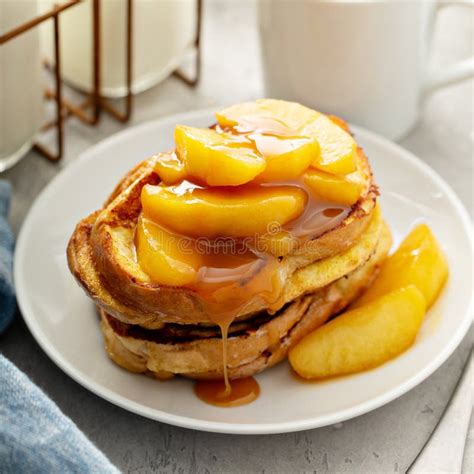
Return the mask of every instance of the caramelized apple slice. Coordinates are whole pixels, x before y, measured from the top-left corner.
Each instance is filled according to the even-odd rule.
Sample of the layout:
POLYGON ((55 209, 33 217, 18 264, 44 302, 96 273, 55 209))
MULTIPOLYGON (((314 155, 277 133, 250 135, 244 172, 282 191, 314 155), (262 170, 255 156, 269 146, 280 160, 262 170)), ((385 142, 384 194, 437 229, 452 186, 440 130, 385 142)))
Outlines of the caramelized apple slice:
POLYGON ((357 202, 364 187, 364 183, 362 177, 357 171, 346 175, 336 175, 313 169, 307 171, 304 175, 304 182, 315 195, 320 198, 327 201, 344 204, 350 206, 357 202))
POLYGON ((319 379, 362 371, 379 365, 395 357, 411 346, 417 335, 425 314, 425 298, 414 285, 393 291, 385 295, 365 306, 344 313, 308 335, 289 352, 289 361, 294 370, 301 376, 305 378, 319 379))
POLYGON ((446 259, 436 239, 427 224, 420 224, 411 231, 398 248, 385 262, 378 277, 369 289, 355 302, 354 307, 359 307, 395 289, 412 284, 416 286, 425 297, 427 306, 430 307, 436 299, 448 276, 448 267, 446 259))
POLYGON ((222 134, 210 129, 202 129, 179 125, 175 129, 175 138, 177 154, 185 164, 187 174, 211 186, 234 186, 244 184, 252 180, 264 170, 266 165, 265 160, 255 152, 253 148, 237 142, 230 135, 222 134))
POLYGON ((164 183, 169 185, 177 183, 181 181, 185 178, 185 168, 183 162, 178 158, 174 152, 169 152, 165 153, 160 153, 156 156, 156 160, 154 168, 156 172, 160 178, 164 183))
POLYGON ((196 282, 198 278, 198 271, 202 264, 202 257, 199 253, 195 252, 191 240, 171 233, 145 218, 140 217, 137 226, 135 240, 138 263, 145 273, 156 283, 171 286, 185 286, 196 282))
POLYGON ((279 136, 307 136, 315 138, 319 145, 320 151, 311 164, 316 168, 333 174, 347 174, 356 170, 357 158, 357 146, 352 136, 325 115, 296 103, 270 99, 261 99, 254 102, 235 105, 222 110, 216 114, 217 122, 224 128, 230 128, 240 133, 255 132, 279 136))
POLYGON ((142 190, 141 201, 145 215, 153 221, 177 233, 190 236, 214 238, 220 236, 243 237, 266 233, 269 222, 273 225, 283 225, 299 216, 303 211, 307 201, 307 195, 303 189, 293 186, 257 186, 250 188, 236 188, 231 192, 217 188, 199 189, 178 193, 167 187, 147 185, 142 190))

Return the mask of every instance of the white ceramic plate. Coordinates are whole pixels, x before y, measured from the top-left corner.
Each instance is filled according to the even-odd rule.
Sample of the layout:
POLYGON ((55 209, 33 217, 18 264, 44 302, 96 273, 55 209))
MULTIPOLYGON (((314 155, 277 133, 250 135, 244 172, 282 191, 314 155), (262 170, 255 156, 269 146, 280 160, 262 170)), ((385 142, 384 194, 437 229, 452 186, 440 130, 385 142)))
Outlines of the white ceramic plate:
POLYGON ((447 254, 451 271, 450 279, 440 299, 430 311, 414 346, 401 356, 374 370, 321 383, 300 383, 291 376, 286 362, 257 376, 262 392, 260 398, 251 404, 236 408, 218 408, 203 403, 193 394, 192 382, 182 379, 164 382, 126 372, 111 362, 105 353, 94 307, 68 271, 65 252, 68 239, 79 220, 100 206, 121 176, 142 158, 172 147, 173 128, 177 122, 203 127, 213 122, 212 111, 200 111, 140 125, 113 136, 90 149, 60 174, 44 191, 34 204, 22 228, 16 249, 15 276, 19 303, 26 322, 37 341, 54 362, 75 380, 96 394, 132 412, 167 423, 194 429, 231 433, 277 433, 309 429, 339 422, 370 411, 400 396, 422 381, 441 365, 454 350, 468 329, 471 317, 471 264, 470 221, 457 197, 444 181, 427 166, 405 150, 364 130, 353 127, 357 139, 367 152, 381 190, 383 211, 394 232, 395 244, 419 221, 428 222, 447 254))

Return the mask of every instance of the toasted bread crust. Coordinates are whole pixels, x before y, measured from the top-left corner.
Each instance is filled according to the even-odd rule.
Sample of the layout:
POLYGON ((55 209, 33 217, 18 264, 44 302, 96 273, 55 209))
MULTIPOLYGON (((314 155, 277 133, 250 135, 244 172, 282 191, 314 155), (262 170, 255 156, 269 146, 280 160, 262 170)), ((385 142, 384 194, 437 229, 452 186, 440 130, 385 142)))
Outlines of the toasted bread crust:
MULTIPOLYGON (((391 237, 389 229, 384 225, 380 239, 374 252, 368 261, 349 274, 315 292, 295 299, 273 317, 257 317, 242 323, 237 323, 228 340, 228 370, 231 378, 239 378, 255 374, 281 361, 286 355, 289 349, 307 334, 323 324, 333 315, 339 312, 350 303, 373 281, 391 246, 391 237)), ((174 374, 183 375, 190 378, 209 379, 222 377, 222 344, 218 329, 192 329, 184 325, 182 330, 170 331, 145 330, 124 324, 107 315, 106 311, 100 310, 102 320, 101 325, 109 355, 118 365, 135 372, 150 372, 159 378, 168 378, 174 374)))

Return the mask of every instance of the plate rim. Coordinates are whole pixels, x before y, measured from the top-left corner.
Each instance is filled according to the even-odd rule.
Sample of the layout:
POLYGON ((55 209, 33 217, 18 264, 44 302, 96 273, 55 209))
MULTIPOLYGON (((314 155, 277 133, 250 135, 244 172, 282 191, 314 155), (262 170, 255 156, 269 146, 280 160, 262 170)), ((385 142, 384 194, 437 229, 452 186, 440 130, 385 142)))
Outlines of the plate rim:
MULTIPOLYGON (((146 407, 119 394, 95 381, 86 374, 79 371, 55 348, 48 346, 48 339, 43 333, 25 294, 20 270, 32 220, 36 208, 54 191, 56 184, 74 172, 77 166, 81 166, 102 148, 119 139, 125 139, 129 136, 148 128, 163 127, 172 122, 178 123, 213 114, 217 107, 215 107, 174 114, 138 124, 116 133, 93 145, 79 155, 76 159, 57 174, 42 190, 29 210, 18 235, 14 258, 14 280, 16 287, 18 305, 24 321, 38 344, 50 359, 64 372, 82 386, 96 395, 126 410, 153 420, 184 428, 210 432, 229 434, 274 434, 294 432, 326 426, 345 421, 372 411, 400 397, 422 382, 439 368, 455 350, 467 332, 472 321, 473 294, 466 304, 466 309, 461 323, 449 342, 443 348, 423 369, 404 382, 378 396, 356 405, 334 413, 296 421, 257 424, 245 423, 241 424, 209 421, 173 414, 161 410, 146 407)), ((359 126, 351 125, 353 131, 380 146, 401 155, 414 166, 434 180, 447 196, 459 216, 463 229, 471 248, 471 261, 473 242, 470 230, 471 222, 468 212, 451 186, 432 168, 411 152, 391 141, 359 126)))

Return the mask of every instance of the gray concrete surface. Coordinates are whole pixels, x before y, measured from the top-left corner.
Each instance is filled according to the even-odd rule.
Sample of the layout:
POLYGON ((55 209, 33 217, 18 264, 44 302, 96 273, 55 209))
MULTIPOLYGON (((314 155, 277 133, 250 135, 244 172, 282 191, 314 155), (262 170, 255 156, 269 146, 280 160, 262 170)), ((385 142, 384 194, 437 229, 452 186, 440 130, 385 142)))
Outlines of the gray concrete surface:
MULTIPOLYGON (((40 349, 19 316, 6 333, 0 336, 0 350, 38 383, 123 472, 204 473, 213 472, 404 472, 429 436, 449 399, 472 344, 472 331, 445 364, 425 382, 401 398, 373 412, 336 426, 292 434, 250 437, 202 433, 169 426, 142 418, 114 406, 85 390, 57 368, 40 349)), ((206 2, 204 26, 204 57, 202 81, 197 89, 192 90, 173 78, 137 97, 134 117, 130 125, 173 113, 263 96, 255 24, 255 6, 253 2, 229 2, 206 2)), ((472 215, 473 209, 473 80, 434 94, 424 106, 419 125, 400 143, 431 165, 452 185, 472 215)), ((17 232, 34 198, 56 173, 75 159, 78 153, 124 127, 105 116, 98 128, 89 128, 71 119, 66 126, 66 158, 58 165, 49 163, 32 152, 18 165, 4 175, 14 186, 12 225, 17 232)), ((473 53, 473 16, 459 9, 454 8, 441 14, 434 42, 434 63, 441 66, 473 53)), ((473 472, 472 460, 466 456, 463 472, 473 472)), ((473 453, 473 436, 471 431, 468 453, 473 453)))

